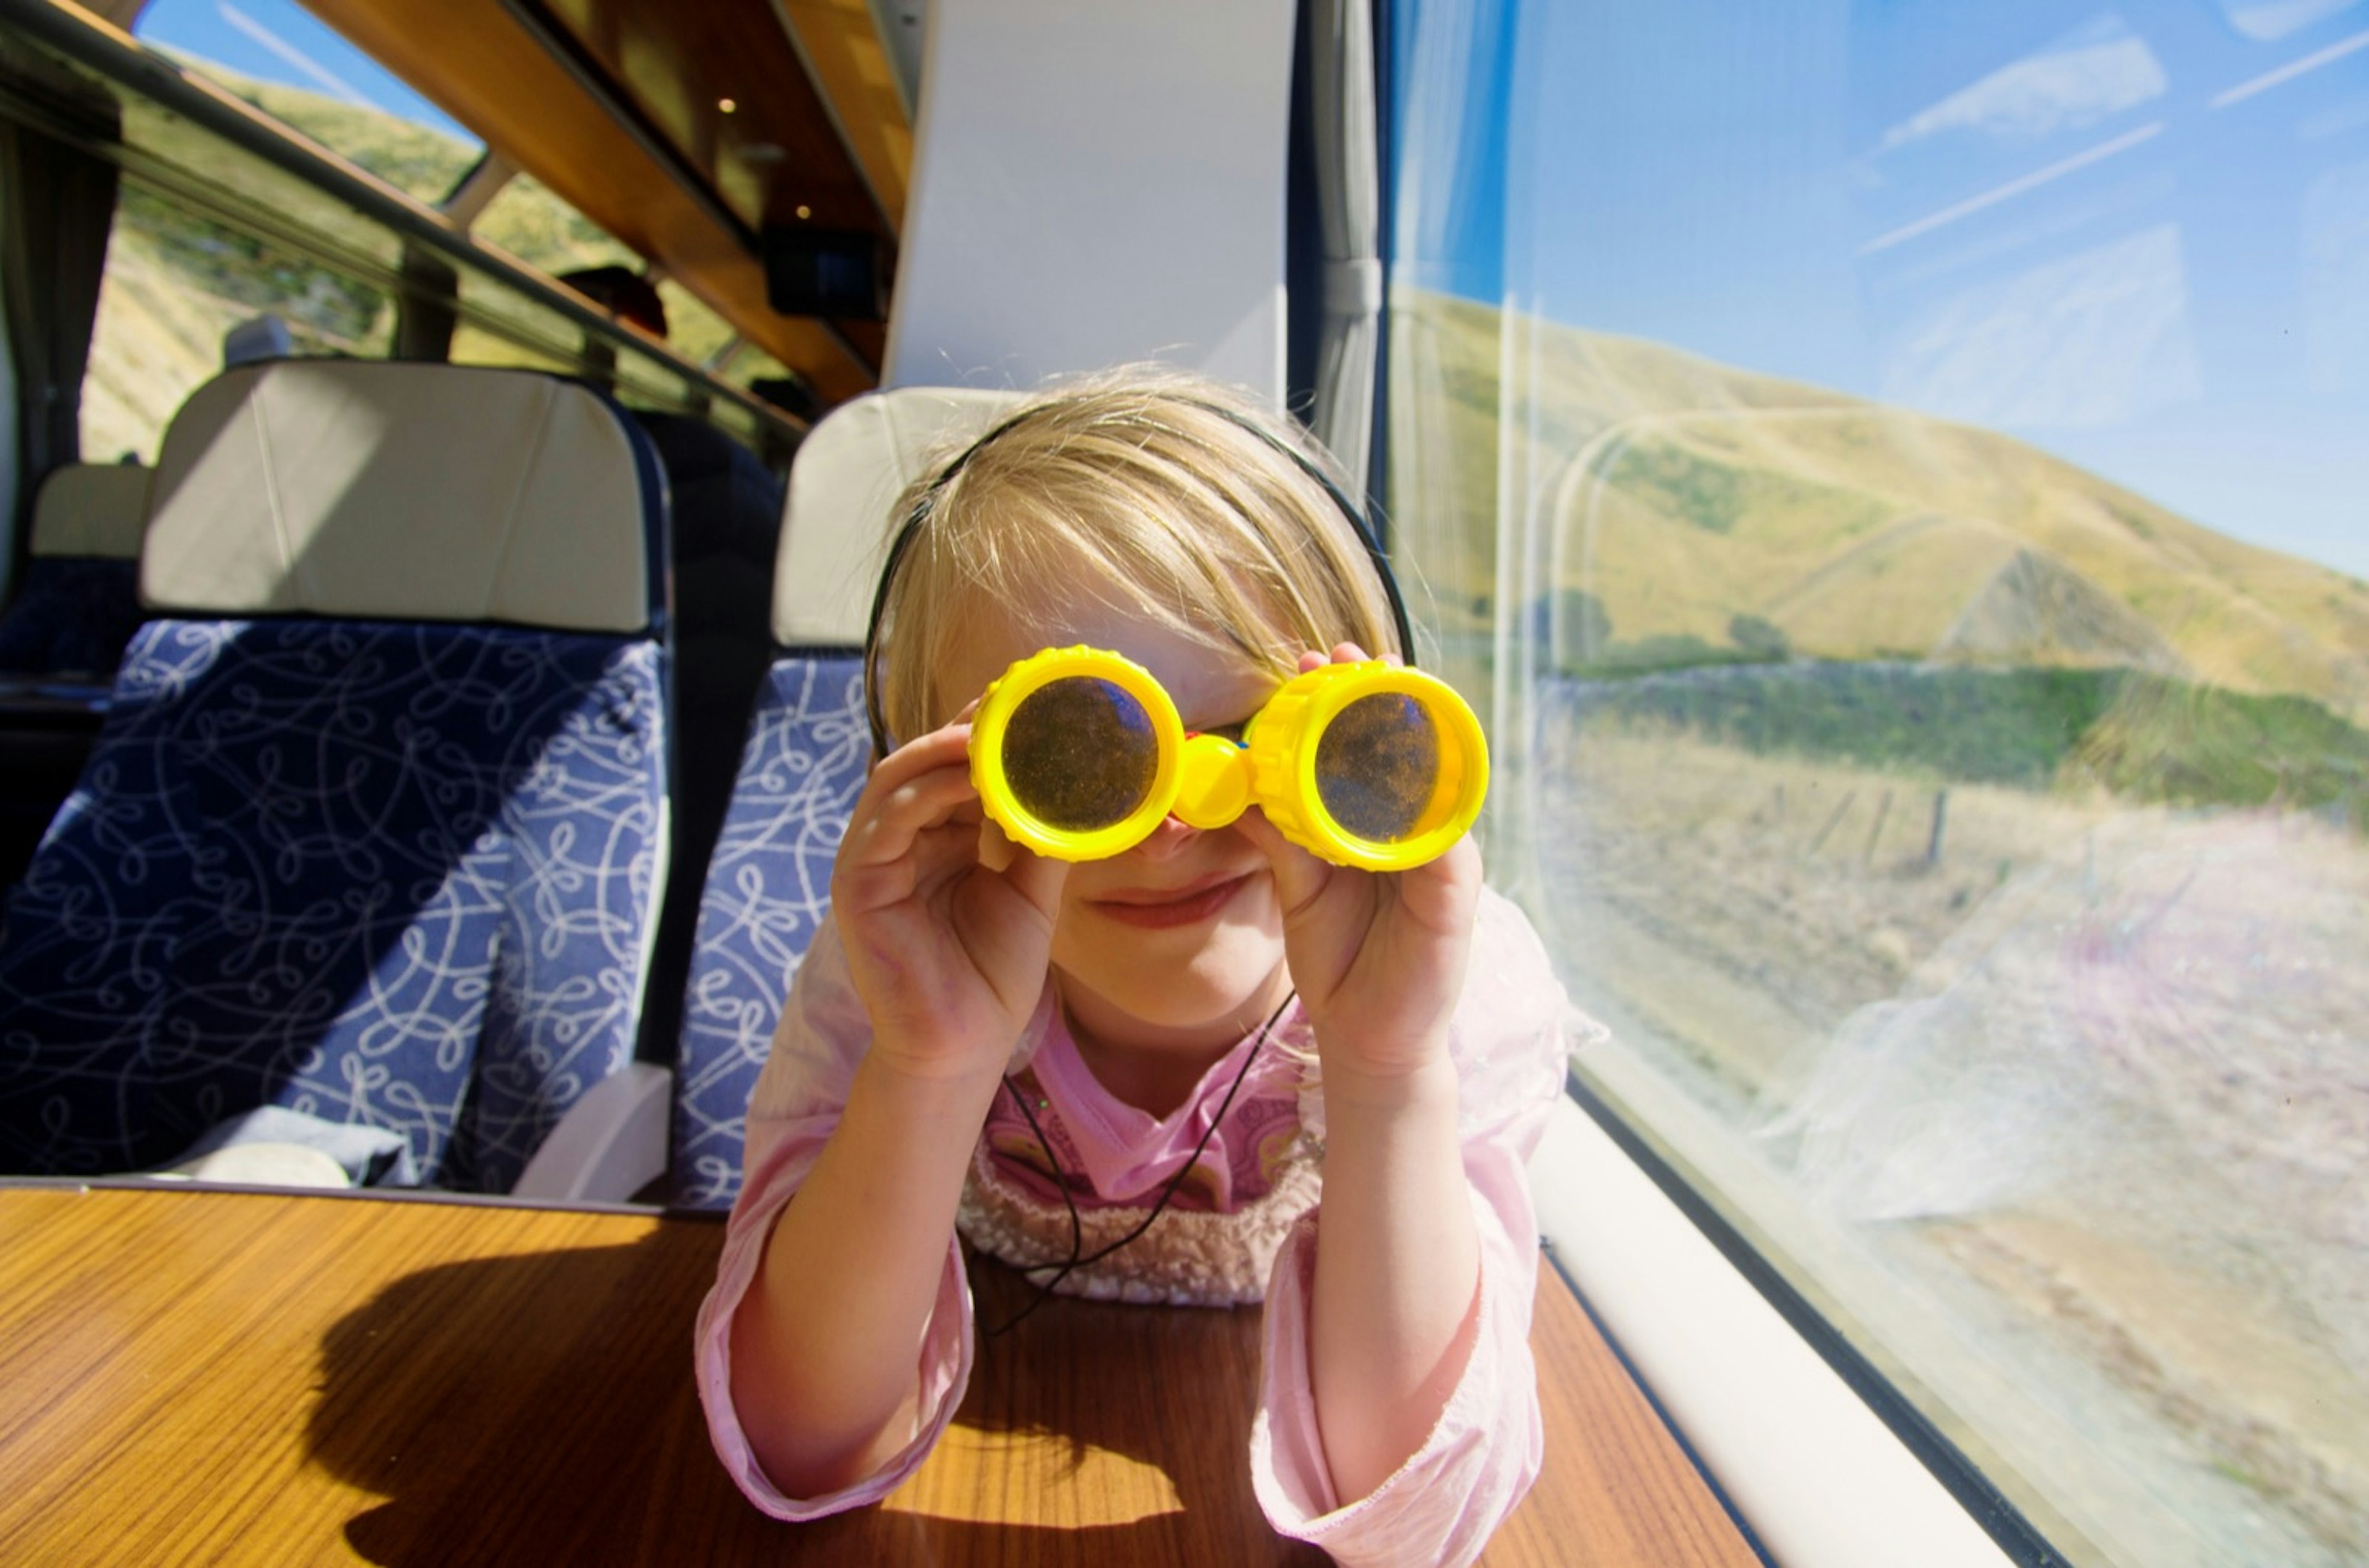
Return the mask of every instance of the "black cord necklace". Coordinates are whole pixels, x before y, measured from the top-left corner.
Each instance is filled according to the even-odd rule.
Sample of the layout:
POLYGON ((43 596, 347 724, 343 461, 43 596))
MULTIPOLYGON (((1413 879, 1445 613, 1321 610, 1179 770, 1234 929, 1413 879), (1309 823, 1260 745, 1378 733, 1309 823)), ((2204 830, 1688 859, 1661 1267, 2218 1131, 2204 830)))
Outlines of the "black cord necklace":
POLYGON ((1221 1124, 1257 1057, 1283 1014, 1296 998, 1296 989, 1288 994, 1264 1025, 1192 1152, 1164 1185, 1151 1211, 1127 1233, 1086 1255, 1082 1255, 1082 1226, 1070 1182, 1024 1096, 1008 1074, 1002 1083, 1032 1131, 1063 1196, 1070 1228, 1070 1249, 1066 1262, 1017 1265, 1024 1275, 1048 1268, 1057 1269, 1050 1278, 1038 1285, 1034 1299, 1000 1324, 982 1326, 981 1333, 991 1339, 1008 1332, 1050 1299, 1055 1288, 1076 1269, 1099 1262, 1143 1235, 1162 1212, 1184 1178, 1197 1164, 1218 1126, 1221 1124))

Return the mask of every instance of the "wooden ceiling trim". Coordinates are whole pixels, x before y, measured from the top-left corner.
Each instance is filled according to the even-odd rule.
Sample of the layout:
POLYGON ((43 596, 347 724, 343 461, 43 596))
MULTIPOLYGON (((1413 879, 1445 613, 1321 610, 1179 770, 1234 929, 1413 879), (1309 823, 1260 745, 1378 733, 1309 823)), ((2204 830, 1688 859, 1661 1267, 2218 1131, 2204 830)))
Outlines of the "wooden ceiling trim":
POLYGON ((624 245, 658 264, 766 351, 806 376, 827 404, 841 401, 873 386, 877 374, 862 358, 861 338, 819 321, 783 316, 769 307, 762 265, 713 193, 687 190, 681 171, 668 166, 603 108, 498 0, 303 0, 309 10, 624 245))
POLYGON ((608 96, 621 102, 621 113, 640 119, 694 178, 724 194, 749 229, 803 222, 893 235, 807 67, 772 13, 756 0, 729 5, 661 6, 646 0, 503 0, 509 7, 562 35, 551 43, 555 54, 572 51, 606 80, 608 96))
POLYGON ((844 146, 864 177, 893 235, 901 235, 914 142, 904 102, 867 0, 770 0, 775 16, 804 63, 844 146))
POLYGON ((680 124, 690 117, 681 94, 668 89, 670 63, 653 61, 648 50, 612 48, 605 52, 586 37, 586 29, 534 0, 499 0, 513 20, 575 83, 602 115, 627 135, 716 223, 747 248, 753 248, 754 215, 735 212, 717 188, 710 166, 694 161, 681 139, 652 118, 680 124), (640 91, 625 84, 642 82, 640 91))

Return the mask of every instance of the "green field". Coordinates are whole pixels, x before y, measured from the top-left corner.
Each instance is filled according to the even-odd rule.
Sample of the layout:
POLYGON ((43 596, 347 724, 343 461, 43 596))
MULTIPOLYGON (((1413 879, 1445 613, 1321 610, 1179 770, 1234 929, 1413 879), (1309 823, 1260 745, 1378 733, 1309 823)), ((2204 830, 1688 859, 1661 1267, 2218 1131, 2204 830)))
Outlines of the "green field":
POLYGON ((2358 828, 2369 829, 2369 734, 2306 698, 2230 692, 2137 671, 2064 669, 1984 670, 1883 665, 1787 665, 1698 669, 1693 672, 1557 681, 1584 722, 1670 728, 1757 753, 1839 761, 1924 778, 2038 789, 2095 785, 2131 800, 2180 806, 2259 806, 2339 810, 2358 828))

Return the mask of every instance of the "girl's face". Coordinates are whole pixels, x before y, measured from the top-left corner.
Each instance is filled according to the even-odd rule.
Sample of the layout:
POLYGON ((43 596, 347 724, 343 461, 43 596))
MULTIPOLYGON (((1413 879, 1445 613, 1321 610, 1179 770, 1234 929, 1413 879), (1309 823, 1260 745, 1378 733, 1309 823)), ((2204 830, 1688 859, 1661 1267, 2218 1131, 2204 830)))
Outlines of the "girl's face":
MULTIPOLYGON (((1063 1001, 1073 1024, 1101 1043, 1131 1048, 1203 1049, 1232 1042, 1255 1027, 1287 993, 1281 915, 1266 856, 1237 828, 1196 830, 1172 816, 1139 845, 1113 858, 1075 864, 1068 876, 1051 952, 1063 1001)), ((1085 600, 1064 607, 1036 631, 1023 630, 998 614, 978 615, 947 652, 941 692, 976 695, 1014 661, 1046 647, 1082 644, 1119 653, 1148 669, 1173 698, 1187 730, 1214 730, 1247 721, 1273 692, 1276 679, 1225 660, 1168 631, 1085 600)))

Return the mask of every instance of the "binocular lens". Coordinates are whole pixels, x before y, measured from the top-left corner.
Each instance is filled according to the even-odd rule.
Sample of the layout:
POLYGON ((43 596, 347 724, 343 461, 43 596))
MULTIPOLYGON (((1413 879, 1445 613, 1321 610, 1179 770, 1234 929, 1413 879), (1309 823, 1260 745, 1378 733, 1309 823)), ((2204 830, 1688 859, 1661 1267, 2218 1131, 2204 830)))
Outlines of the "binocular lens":
POLYGON ((1001 765, 1013 799, 1025 812, 1048 828, 1063 832, 1085 832, 1107 828, 1123 821, 1141 805, 1154 785, 1160 761, 1160 739, 1150 715, 1135 696, 1107 679, 1080 676, 1053 680, 1026 696, 1013 712, 1001 744, 1001 765))
POLYGON ((1379 692, 1349 702, 1326 726, 1318 740, 1314 769, 1316 790, 1325 809, 1343 830, 1374 843, 1405 841, 1430 825, 1426 819, 1439 789, 1442 738, 1427 706, 1402 692, 1379 692))

